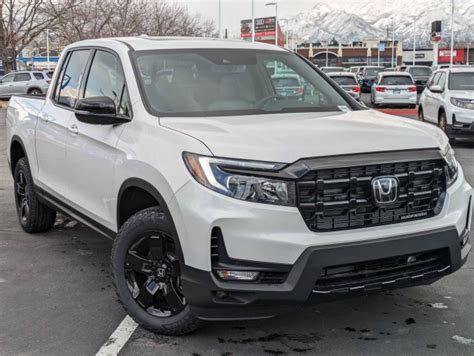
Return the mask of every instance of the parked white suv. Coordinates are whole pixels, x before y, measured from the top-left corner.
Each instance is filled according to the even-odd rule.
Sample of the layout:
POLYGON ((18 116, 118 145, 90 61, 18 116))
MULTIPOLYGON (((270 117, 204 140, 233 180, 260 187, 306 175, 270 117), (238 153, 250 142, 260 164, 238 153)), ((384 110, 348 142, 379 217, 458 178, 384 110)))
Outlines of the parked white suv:
POLYGON ((409 72, 379 72, 377 78, 371 88, 371 103, 375 106, 400 105, 408 106, 414 108, 416 107, 417 99, 417 89, 413 78, 409 72))
POLYGON ((167 334, 184 334, 197 328, 202 320, 268 318, 310 301, 319 302, 339 297, 430 283, 462 267, 471 248, 469 233, 471 224, 472 190, 455 158, 446 136, 436 127, 413 120, 393 117, 364 108, 308 61, 288 51, 270 45, 212 39, 159 38, 142 37, 83 41, 65 48, 47 98, 12 97, 7 114, 8 156, 14 179, 16 206, 21 226, 30 234, 52 229, 58 210, 115 239, 112 252, 113 281, 121 304, 136 321, 148 329, 167 334), (308 90, 300 101, 279 94, 272 81, 276 67, 300 77, 308 90))
POLYGON ((449 68, 436 71, 432 75, 420 99, 420 104, 418 114, 420 120, 430 122, 438 125, 449 137, 453 141, 458 137, 470 137, 474 136, 474 68, 468 67, 463 68, 449 68))

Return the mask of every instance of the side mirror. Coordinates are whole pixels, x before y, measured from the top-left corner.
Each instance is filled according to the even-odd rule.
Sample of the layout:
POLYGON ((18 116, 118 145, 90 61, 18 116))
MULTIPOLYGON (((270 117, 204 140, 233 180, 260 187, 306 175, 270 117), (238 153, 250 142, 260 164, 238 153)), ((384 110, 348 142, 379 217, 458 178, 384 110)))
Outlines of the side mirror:
POLYGON ((429 87, 429 90, 434 93, 441 93, 443 92, 443 88, 442 90, 441 86, 437 85, 432 85, 434 86, 429 87))
POLYGON ((75 115, 78 120, 85 123, 99 125, 116 125, 126 123, 130 121, 130 119, 117 115, 116 112, 115 102, 110 98, 105 96, 93 97, 81 99, 77 102, 75 110, 75 115))

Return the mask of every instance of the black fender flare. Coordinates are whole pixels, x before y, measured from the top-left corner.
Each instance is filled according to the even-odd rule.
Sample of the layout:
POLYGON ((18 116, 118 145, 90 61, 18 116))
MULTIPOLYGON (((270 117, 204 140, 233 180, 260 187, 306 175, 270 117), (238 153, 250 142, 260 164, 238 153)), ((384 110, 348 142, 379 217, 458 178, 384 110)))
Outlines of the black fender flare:
POLYGON ((11 149, 14 143, 18 143, 21 146, 27 160, 29 163, 27 151, 25 148, 25 146, 21 138, 17 135, 13 135, 9 144, 10 152, 8 153, 10 153, 7 158, 10 168, 11 173, 13 174, 14 168, 11 159, 12 151, 11 149))
POLYGON ((177 250, 179 257, 180 261, 184 266, 184 254, 183 254, 179 237, 173 218, 165 201, 163 197, 159 191, 151 184, 144 180, 139 178, 127 178, 122 184, 119 190, 117 204, 117 232, 125 221, 123 222, 120 221, 120 204, 122 197, 123 193, 129 188, 137 188, 141 189, 145 191, 155 198, 159 205, 168 216, 171 222, 174 233, 176 237, 176 242, 177 250))

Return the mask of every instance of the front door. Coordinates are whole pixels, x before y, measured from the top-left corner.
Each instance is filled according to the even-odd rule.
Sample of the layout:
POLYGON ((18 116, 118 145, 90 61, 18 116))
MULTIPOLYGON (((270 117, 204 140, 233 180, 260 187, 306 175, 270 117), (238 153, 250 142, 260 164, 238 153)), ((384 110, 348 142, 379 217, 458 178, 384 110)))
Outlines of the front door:
POLYGON ((66 196, 70 185, 66 178, 66 142, 69 138, 68 131, 69 124, 73 117, 75 104, 77 100, 81 81, 91 52, 90 50, 76 50, 68 53, 62 63, 60 73, 58 74, 57 83, 53 92, 50 97, 46 99, 46 104, 42 112, 40 113, 36 132, 36 147, 39 166, 38 180, 41 187, 49 192, 59 198, 66 196))
MULTIPOLYGON (((68 189, 66 198, 72 202, 87 215, 111 230, 116 230, 116 202, 118 189, 115 185, 115 167, 123 153, 118 151, 116 146, 125 125, 94 125, 81 122, 73 115, 70 122, 66 147, 67 158, 64 169, 65 179, 68 183, 68 189)), ((107 96, 114 100, 118 115, 130 118, 131 114, 129 98, 124 75, 119 57, 114 53, 103 50, 95 50, 81 98, 107 96)))

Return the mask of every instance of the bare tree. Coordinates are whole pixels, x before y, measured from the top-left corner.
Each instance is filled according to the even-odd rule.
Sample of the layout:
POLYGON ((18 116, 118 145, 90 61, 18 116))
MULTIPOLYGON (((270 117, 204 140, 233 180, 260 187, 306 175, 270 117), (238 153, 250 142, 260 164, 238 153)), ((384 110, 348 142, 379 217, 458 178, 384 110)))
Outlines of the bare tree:
POLYGON ((214 24, 210 21, 204 21, 198 16, 191 14, 186 7, 175 3, 170 3, 162 0, 74 0, 74 6, 60 12, 53 8, 51 10, 51 15, 58 18, 55 34, 65 43, 71 43, 79 40, 104 37, 129 36, 144 34, 155 36, 211 36, 214 32, 214 24))
POLYGON ((46 10, 53 5, 59 12, 71 6, 70 0, 59 0, 55 3, 54 0, 0 0, 0 44, 2 51, 2 59, 5 71, 15 68, 15 60, 18 54, 28 45, 46 30, 54 25, 58 18, 57 16, 53 16, 46 10))

